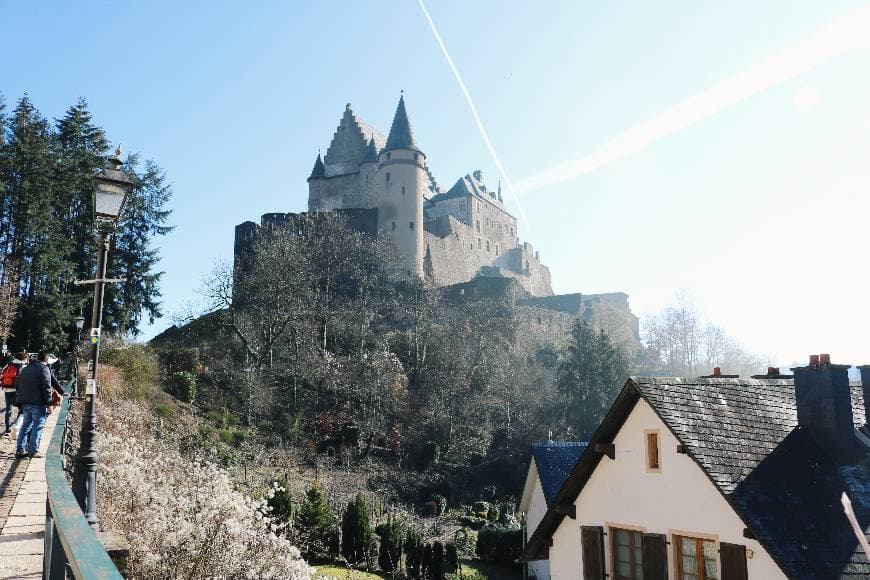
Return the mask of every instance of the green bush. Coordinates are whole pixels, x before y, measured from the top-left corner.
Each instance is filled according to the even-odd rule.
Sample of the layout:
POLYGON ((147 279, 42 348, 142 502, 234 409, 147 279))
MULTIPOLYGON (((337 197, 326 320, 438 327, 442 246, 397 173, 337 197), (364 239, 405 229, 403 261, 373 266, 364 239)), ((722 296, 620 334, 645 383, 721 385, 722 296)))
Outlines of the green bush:
POLYGON ((198 349, 194 348, 173 348, 171 349, 162 349, 158 351, 158 359, 164 376, 169 377, 178 372, 186 372, 195 375, 198 373, 200 362, 198 349))
POLYGON ((351 564, 357 564, 367 560, 372 542, 372 530, 368 511, 363 496, 359 493, 355 499, 348 504, 342 520, 342 535, 341 552, 343 557, 351 564))
POLYGON ((461 557, 466 559, 473 558, 476 554, 477 536, 477 532, 464 527, 456 531, 454 538, 454 546, 461 557))
POLYGON ((106 348, 101 350, 102 361, 109 365, 116 367, 120 372, 123 379, 123 387, 116 396, 129 399, 142 400, 149 398, 155 389, 158 379, 158 365, 153 353, 148 347, 141 345, 106 341, 106 348))
POLYGON ((384 573, 391 575, 398 570, 401 563, 402 551, 402 526, 390 517, 386 523, 378 526, 380 541, 378 556, 378 565, 384 573))
POLYGON ((308 559, 325 558, 332 558, 339 552, 339 537, 334 514, 319 486, 315 485, 307 490, 306 495, 295 516, 294 525, 297 532, 301 550, 308 559))
POLYGON ((218 410, 213 409, 207 412, 206 417, 209 421, 213 422, 217 427, 225 429, 235 426, 238 422, 236 416, 228 412, 228 409, 218 410))
POLYGON ((490 526, 486 526, 478 532, 476 550, 478 557, 483 560, 505 565, 512 566, 520 554, 522 543, 521 529, 490 526))
POLYGON ((445 552, 445 573, 455 573, 459 567, 459 553, 456 544, 451 543, 446 545, 445 552))
POLYGON ((225 444, 237 447, 241 445, 245 440, 245 436, 244 432, 227 429, 219 429, 217 432, 219 440, 225 444))
POLYGON ((408 531, 404 543, 404 547, 406 566, 406 572, 408 577, 413 580, 419 580, 422 576, 422 556, 423 548, 422 537, 419 532, 413 531, 408 531))
POLYGON ((162 418, 166 418, 172 415, 173 410, 171 406, 167 404, 163 403, 158 403, 154 405, 154 410, 155 414, 162 418))
POLYGON ((188 403, 193 403, 197 394, 196 381, 196 377, 189 372, 181 371, 170 376, 167 383, 167 391, 178 399, 188 403))
POLYGON ((269 490, 266 495, 267 504, 270 509, 269 516, 275 518, 282 531, 288 525, 293 513, 293 504, 289 493, 287 490, 287 485, 286 481, 280 482, 275 481, 269 490))

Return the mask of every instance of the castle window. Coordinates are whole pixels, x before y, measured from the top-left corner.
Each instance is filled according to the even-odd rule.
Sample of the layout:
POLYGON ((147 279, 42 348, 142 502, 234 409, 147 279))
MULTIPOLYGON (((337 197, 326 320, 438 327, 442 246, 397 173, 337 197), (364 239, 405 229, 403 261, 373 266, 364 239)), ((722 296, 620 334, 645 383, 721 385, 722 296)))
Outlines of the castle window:
POLYGON ((419 155, 418 153, 414 153, 414 160, 418 160, 419 159, 419 155))
POLYGON ((390 181, 390 174, 388 171, 386 174, 386 182, 389 183, 390 181))
POLYGON ((478 234, 480 231, 480 221, 478 220, 476 220, 476 227, 478 234))
POLYGON ((489 240, 487 240, 486 245, 486 251, 489 252, 490 252, 490 244, 489 240))
POLYGON ((410 229, 413 230, 414 228, 414 222, 412 221, 408 222, 410 223, 410 229))
POLYGON ((395 230, 396 228, 396 223, 394 220, 392 223, 392 230, 395 230))
POLYGON ((387 154, 387 159, 390 159, 391 158, 391 154, 389 151, 387 154))
POLYGON ((482 245, 482 242, 480 238, 477 239, 478 245, 478 249, 481 249, 482 245))
POLYGON ((496 256, 498 256, 500 255, 500 251, 499 244, 496 244, 495 246, 495 250, 496 256))
POLYGON ((402 195, 404 198, 405 194, 405 186, 402 186, 402 195))

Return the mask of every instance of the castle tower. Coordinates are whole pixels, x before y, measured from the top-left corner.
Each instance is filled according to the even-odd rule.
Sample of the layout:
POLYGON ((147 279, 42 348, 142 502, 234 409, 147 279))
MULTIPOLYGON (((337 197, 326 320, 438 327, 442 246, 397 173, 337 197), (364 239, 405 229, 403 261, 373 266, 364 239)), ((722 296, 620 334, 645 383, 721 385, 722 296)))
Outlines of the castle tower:
POLYGON ((365 193, 362 202, 364 208, 376 208, 378 195, 377 185, 378 171, 378 149, 373 136, 369 141, 366 153, 359 165, 359 175, 360 189, 365 193))
POLYGON ((429 185, 425 162, 425 156, 417 144, 406 110, 403 95, 399 102, 385 146, 378 156, 378 227, 379 235, 392 239, 402 255, 405 267, 409 275, 423 276, 424 243, 423 212, 424 195, 429 185))

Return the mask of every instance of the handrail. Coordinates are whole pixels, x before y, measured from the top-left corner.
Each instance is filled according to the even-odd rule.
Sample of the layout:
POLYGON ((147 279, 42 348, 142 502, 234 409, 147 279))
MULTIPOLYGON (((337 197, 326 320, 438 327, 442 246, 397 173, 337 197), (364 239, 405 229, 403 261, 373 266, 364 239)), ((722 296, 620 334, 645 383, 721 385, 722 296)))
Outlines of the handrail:
MULTIPOLYGON (((80 580, 103 579, 122 580, 121 576, 96 534, 85 518, 81 508, 73 494, 64 471, 64 445, 66 426, 69 415, 71 397, 65 396, 60 406, 58 418, 46 456, 45 469, 48 495, 47 500, 43 578, 64 578, 67 565, 74 578, 80 580)), ((66 386, 65 390, 69 392, 69 387, 75 385, 75 377, 66 386)))

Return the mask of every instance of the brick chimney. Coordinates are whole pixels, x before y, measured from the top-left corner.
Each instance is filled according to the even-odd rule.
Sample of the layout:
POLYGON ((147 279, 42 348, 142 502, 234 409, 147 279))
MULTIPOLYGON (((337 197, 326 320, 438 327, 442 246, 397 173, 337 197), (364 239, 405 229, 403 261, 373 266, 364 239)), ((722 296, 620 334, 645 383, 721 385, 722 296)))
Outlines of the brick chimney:
POLYGON ((841 463, 850 463, 862 457, 866 452, 866 448, 858 439, 853 420, 848 372, 849 365, 831 364, 829 355, 810 355, 810 364, 805 367, 797 367, 793 369, 795 394, 799 428, 809 434, 821 450, 841 463))

